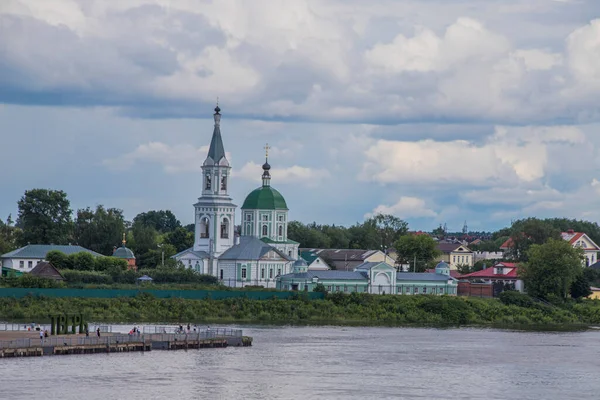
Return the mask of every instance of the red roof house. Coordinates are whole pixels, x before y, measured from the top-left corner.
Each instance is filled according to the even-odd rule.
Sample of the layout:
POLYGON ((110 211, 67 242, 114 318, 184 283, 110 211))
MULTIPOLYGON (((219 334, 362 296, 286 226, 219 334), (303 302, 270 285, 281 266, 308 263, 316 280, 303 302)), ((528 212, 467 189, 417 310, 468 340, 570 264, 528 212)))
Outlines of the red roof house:
POLYGON ((518 276, 518 265, 515 263, 503 262, 499 262, 488 268, 471 273, 458 276, 457 279, 471 281, 480 281, 488 283, 499 282, 514 284, 516 290, 523 291, 523 282, 518 276))

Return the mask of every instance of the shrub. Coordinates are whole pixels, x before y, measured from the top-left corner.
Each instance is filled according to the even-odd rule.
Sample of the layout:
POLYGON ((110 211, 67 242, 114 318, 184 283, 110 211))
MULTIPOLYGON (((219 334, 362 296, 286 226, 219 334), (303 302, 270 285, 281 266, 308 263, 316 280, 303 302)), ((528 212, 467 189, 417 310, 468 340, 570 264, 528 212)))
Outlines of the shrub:
POLYGON ((113 283, 113 279, 110 275, 103 273, 95 271, 62 270, 61 272, 64 277, 69 284, 109 284, 113 283))
POLYGON ((521 293, 517 291, 504 291, 499 295, 499 299, 503 304, 508 305, 515 305, 521 307, 533 307, 535 304, 534 300, 529 296, 525 294, 521 293))

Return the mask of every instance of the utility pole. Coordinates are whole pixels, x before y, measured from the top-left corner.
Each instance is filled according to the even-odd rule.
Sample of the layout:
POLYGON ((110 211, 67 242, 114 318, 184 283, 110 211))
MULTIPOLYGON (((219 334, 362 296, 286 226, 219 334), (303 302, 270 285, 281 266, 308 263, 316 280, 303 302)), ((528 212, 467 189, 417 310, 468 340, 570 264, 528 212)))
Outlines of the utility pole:
POLYGON ((414 256, 413 271, 414 272, 416 272, 416 253, 414 256))
POLYGON ((159 244, 157 245, 161 250, 161 260, 162 258, 161 263, 163 269, 164 267, 164 253, 163 244, 159 244))

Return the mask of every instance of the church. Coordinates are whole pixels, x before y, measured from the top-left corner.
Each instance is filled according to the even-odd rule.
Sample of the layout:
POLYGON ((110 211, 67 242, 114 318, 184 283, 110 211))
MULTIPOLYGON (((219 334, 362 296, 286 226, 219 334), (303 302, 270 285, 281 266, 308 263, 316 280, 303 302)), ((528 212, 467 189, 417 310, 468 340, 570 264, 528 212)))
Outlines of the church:
POLYGON ((199 273, 214 275, 225 285, 234 287, 253 286, 275 287, 275 278, 292 272, 293 263, 298 257, 299 242, 287 239, 288 209, 284 196, 271 186, 270 166, 268 162, 268 145, 262 174, 262 185, 248 194, 241 208, 240 236, 235 231, 236 224, 235 220, 237 207, 228 193, 231 174, 231 167, 226 157, 221 131, 221 110, 217 104, 214 115, 214 128, 208 154, 202 166, 202 193, 194 207, 195 217, 194 246, 173 256, 177 261, 199 273))

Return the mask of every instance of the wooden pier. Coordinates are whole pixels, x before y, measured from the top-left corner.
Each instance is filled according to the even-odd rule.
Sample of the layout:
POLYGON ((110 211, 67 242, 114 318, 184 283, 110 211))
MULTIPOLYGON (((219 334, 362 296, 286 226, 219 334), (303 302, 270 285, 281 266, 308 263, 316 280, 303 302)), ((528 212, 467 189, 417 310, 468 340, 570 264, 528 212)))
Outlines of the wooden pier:
POLYGON ((117 353, 138 351, 167 350, 181 350, 211 348, 222 348, 230 346, 245 347, 252 345, 252 337, 243 336, 241 330, 221 329, 188 333, 159 333, 126 335, 112 334, 101 336, 70 335, 52 336, 43 340, 30 337, 18 336, 12 340, 0 341, 0 358, 57 355, 109 353, 117 353))

